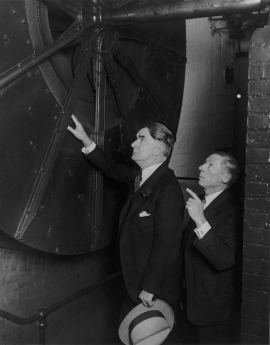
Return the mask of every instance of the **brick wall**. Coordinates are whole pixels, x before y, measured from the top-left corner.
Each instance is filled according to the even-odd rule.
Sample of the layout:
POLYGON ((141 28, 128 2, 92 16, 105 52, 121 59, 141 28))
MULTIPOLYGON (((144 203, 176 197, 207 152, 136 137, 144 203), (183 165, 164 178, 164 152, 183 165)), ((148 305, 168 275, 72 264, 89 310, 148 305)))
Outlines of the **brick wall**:
MULTIPOLYGON (((12 239, 4 233, 0 232, 0 308, 23 318, 34 315, 41 308, 46 308, 117 271, 119 267, 114 245, 93 253, 74 256, 59 256, 33 250, 12 239)), ((48 325, 46 331, 46 344, 98 344, 105 343, 110 344, 117 343, 118 318, 122 303, 123 287, 122 277, 120 277, 86 295, 48 316, 47 321, 48 325)), ((29 344, 39 344, 39 339, 38 329, 36 324, 21 326, 0 318, 0 345, 29 344)))
POLYGON ((266 26, 265 28, 256 30, 252 38, 252 42, 249 59, 249 85, 248 108, 247 133, 245 207, 244 227, 243 292, 242 315, 242 344, 269 344, 269 300, 270 278, 270 231, 269 227, 270 195, 270 27, 266 26))

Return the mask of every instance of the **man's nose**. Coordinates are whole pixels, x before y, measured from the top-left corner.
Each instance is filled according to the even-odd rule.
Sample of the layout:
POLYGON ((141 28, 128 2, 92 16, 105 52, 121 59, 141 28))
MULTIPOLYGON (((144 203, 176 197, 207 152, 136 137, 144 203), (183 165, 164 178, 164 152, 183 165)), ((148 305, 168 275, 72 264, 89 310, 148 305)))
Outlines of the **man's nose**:
POLYGON ((136 145, 137 140, 136 140, 130 145, 134 148, 136 145))
POLYGON ((202 165, 197 168, 201 171, 203 170, 203 166, 205 165, 202 165))

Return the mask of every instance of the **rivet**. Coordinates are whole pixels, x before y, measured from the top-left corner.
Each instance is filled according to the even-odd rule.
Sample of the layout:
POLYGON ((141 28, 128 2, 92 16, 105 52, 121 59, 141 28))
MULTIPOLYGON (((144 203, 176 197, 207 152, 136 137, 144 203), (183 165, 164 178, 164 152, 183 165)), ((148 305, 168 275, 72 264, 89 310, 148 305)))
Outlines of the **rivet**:
POLYGON ((25 24, 26 22, 23 18, 21 21, 22 24, 25 24))
POLYGON ((18 68, 22 68, 22 66, 20 62, 17 66, 18 68))
POLYGON ((31 77, 32 76, 31 72, 27 72, 27 77, 31 77))
POLYGON ((28 38, 26 41, 26 44, 30 44, 31 42, 28 38))
POLYGON ((55 252, 58 253, 59 253, 59 251, 58 247, 56 247, 55 252))
POLYGON ((3 40, 8 41, 8 37, 5 33, 4 38, 5 39, 3 40))
POLYGON ((57 104, 55 105, 56 109, 59 105, 57 104))
POLYGON ((46 89, 46 93, 49 93, 50 92, 49 89, 46 89))
POLYGON ((39 74, 40 76, 40 71, 38 69, 36 72, 37 77, 39 74))

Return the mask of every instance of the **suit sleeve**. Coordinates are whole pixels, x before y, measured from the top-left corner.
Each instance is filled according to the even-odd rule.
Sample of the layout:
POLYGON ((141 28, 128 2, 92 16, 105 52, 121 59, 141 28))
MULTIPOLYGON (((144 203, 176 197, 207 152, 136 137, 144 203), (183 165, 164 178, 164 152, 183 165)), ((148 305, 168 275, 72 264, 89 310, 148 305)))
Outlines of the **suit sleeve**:
POLYGON ((195 238, 194 244, 199 251, 204 255, 217 270, 223 270, 227 268, 232 267, 235 263, 235 258, 238 252, 239 246, 241 244, 242 222, 243 213, 242 213, 240 208, 233 207, 226 210, 220 217, 218 222, 211 224, 211 220, 209 221, 211 228, 205 235, 202 239, 195 238))
POLYGON ((171 266, 175 264, 178 258, 180 249, 183 228, 184 202, 183 195, 180 186, 171 184, 162 189, 156 204, 154 237, 152 250, 141 286, 143 290, 158 296, 161 287, 166 280, 166 276, 170 273, 171 266))
POLYGON ((107 177, 115 179, 121 182, 130 184, 133 180, 140 170, 138 165, 138 169, 133 167, 118 163, 106 154, 100 147, 96 146, 96 147, 93 151, 86 155, 87 159, 103 172, 107 177))

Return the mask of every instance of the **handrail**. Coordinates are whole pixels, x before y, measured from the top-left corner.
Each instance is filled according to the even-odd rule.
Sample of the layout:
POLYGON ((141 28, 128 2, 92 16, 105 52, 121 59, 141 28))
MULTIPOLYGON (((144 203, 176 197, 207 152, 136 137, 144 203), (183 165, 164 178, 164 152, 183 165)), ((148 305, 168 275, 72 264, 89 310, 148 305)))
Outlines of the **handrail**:
POLYGON ((75 293, 53 305, 47 308, 39 309, 37 313, 30 317, 26 318, 22 318, 17 316, 13 314, 0 309, 0 317, 15 323, 22 325, 31 324, 39 320, 38 325, 39 331, 39 345, 45 345, 45 329, 47 325, 46 320, 47 316, 55 311, 68 304, 88 293, 94 290, 104 284, 112 280, 121 275, 121 271, 117 271, 117 272, 98 282, 93 284, 86 288, 79 291, 79 292, 75 293))

